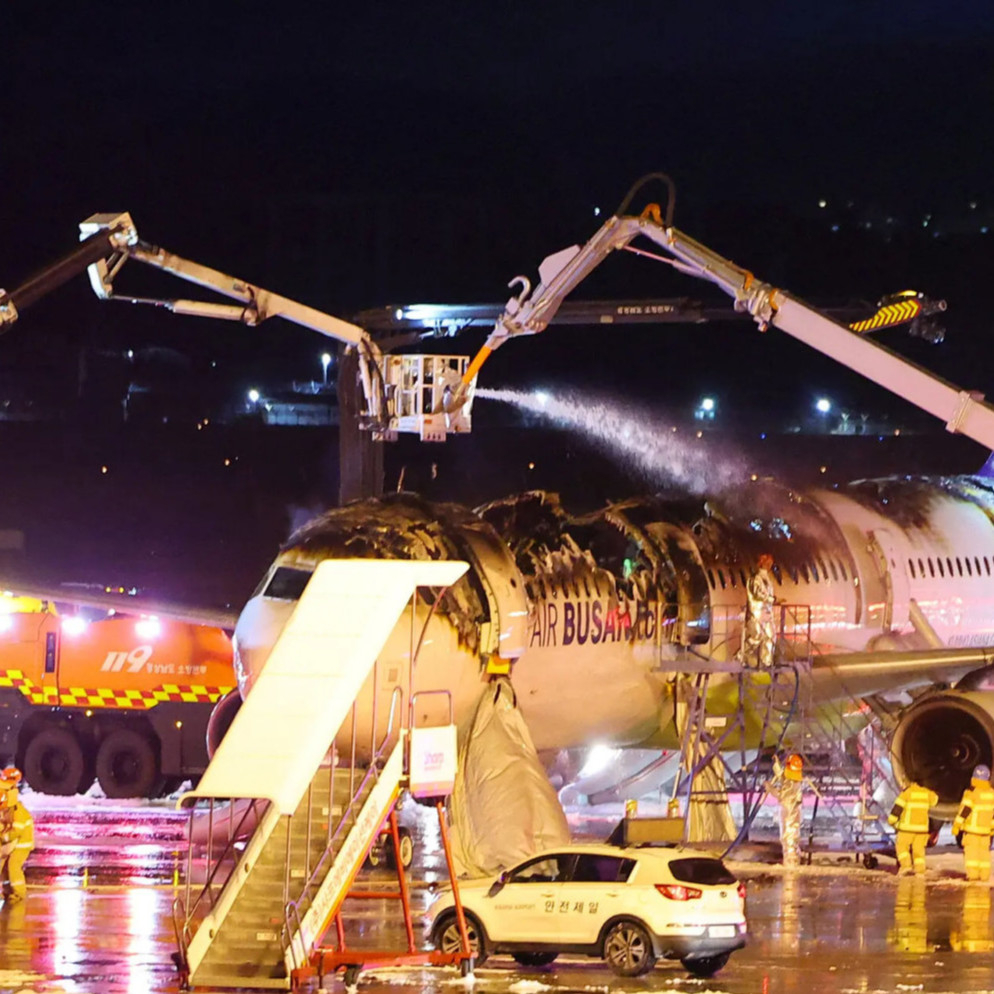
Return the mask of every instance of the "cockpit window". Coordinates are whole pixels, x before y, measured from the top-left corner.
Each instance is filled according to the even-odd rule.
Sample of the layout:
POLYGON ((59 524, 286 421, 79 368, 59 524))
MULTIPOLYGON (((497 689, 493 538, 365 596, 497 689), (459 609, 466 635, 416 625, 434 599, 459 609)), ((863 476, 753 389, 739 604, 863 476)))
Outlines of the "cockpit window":
POLYGON ((264 596, 275 599, 296 601, 300 598, 312 575, 311 571, 288 567, 279 567, 273 574, 271 579, 264 592, 264 596))

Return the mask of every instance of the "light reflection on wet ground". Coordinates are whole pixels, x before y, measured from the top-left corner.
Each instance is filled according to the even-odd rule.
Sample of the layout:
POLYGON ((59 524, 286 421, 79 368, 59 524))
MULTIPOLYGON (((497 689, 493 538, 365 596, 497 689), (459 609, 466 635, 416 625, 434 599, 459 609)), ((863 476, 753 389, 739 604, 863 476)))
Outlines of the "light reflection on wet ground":
MULTIPOLYGON (((735 954, 723 971, 709 982, 689 979, 678 964, 660 964, 649 977, 622 981, 595 960, 568 957, 545 969, 523 971, 509 958, 493 958, 476 973, 474 989, 489 994, 526 994, 533 991, 723 991, 729 994, 794 994, 898 992, 977 992, 994 990, 994 950, 990 886, 966 885, 961 878, 958 852, 931 858, 928 879, 895 878, 890 867, 875 871, 833 864, 786 874, 779 868, 751 862, 733 862, 736 872, 748 881, 749 947, 735 954)), ((183 846, 184 820, 168 811, 116 810, 111 817, 39 812, 39 847, 28 864, 30 891, 26 902, 0 908, 0 991, 35 991, 41 994, 137 994, 178 991, 170 956, 174 948, 171 907, 186 861, 183 846)), ((353 905, 347 937, 353 946, 404 946, 403 924, 396 902, 376 901, 353 905)), ((444 991, 464 983, 453 970, 365 971, 359 990, 375 992, 400 988, 444 991)), ((427 880, 439 878, 440 858, 432 853, 415 865, 415 908, 422 909, 428 901, 427 880)), ((390 871, 364 870, 363 884, 391 883, 390 871)), ((429 819, 419 822, 418 835, 422 836, 436 830, 429 819)), ((328 988, 344 990, 339 977, 328 988)))

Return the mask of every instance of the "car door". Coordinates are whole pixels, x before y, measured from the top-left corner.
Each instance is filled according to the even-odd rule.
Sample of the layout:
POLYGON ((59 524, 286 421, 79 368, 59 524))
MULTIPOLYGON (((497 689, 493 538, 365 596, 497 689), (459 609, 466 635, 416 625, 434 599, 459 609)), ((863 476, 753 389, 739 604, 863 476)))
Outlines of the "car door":
POLYGON ((542 943, 554 943, 559 940, 560 890, 568 878, 575 856, 570 853, 554 853, 531 859, 508 871, 506 882, 499 892, 487 900, 492 902, 489 915, 488 932, 494 941, 542 943))
POLYGON ((576 859, 568 880, 560 888, 560 915, 564 923, 564 941, 574 944, 589 944, 595 942, 603 922, 615 915, 631 910, 632 895, 627 883, 637 862, 633 859, 611 854, 591 853, 579 853, 576 859))

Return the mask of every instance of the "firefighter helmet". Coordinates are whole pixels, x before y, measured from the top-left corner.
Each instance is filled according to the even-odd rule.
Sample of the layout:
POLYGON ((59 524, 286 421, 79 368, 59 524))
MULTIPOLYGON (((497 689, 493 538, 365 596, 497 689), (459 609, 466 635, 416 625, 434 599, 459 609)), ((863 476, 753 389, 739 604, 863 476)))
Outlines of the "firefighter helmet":
POLYGON ((986 764, 978 764, 973 771, 972 778, 978 780, 989 781, 991 778, 991 770, 986 764))
POLYGON ((768 570, 773 566, 774 562, 773 556, 768 553, 763 553, 758 556, 757 561, 759 568, 768 570))
POLYGON ((794 752, 787 758, 784 769, 786 778, 791 780, 798 781, 802 780, 803 761, 802 757, 794 752))
POLYGON ((9 766, 0 771, 0 783, 9 786, 17 785, 21 781, 22 777, 21 771, 17 768, 13 766, 9 766))

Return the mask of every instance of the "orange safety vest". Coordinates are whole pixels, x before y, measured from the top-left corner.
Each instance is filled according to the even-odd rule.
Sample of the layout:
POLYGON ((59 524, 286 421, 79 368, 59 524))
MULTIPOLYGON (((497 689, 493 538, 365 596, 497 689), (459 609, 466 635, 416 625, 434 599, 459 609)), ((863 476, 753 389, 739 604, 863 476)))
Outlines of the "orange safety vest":
POLYGON ((990 837, 994 823, 994 788, 986 781, 971 780, 971 785, 963 794, 958 812, 952 827, 953 833, 956 834, 961 831, 968 834, 990 837))
POLYGON ((929 829, 929 809, 938 803, 938 794, 917 784, 911 784, 896 797, 894 809, 888 819, 889 824, 896 825, 898 831, 927 833, 929 829))

